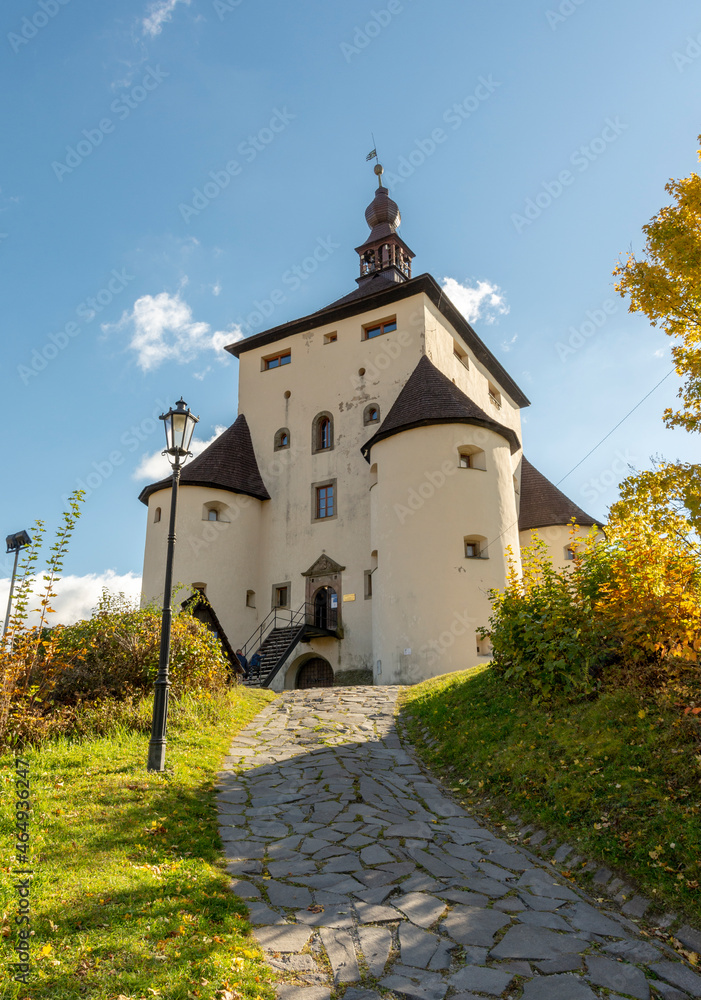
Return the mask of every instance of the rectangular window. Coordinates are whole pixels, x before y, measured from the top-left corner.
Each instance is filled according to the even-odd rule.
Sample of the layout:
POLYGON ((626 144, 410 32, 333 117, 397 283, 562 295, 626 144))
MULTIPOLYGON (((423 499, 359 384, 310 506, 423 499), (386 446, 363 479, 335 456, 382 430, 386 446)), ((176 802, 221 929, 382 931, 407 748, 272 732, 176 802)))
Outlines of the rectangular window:
POLYGON ((324 344, 329 344, 337 342, 337 333, 335 332, 325 334, 323 340, 324 344))
POLYGON ((372 571, 364 571, 364 593, 365 599, 371 599, 373 593, 372 578, 373 574, 372 571))
POLYGON ((363 339, 366 340, 375 338, 389 332, 396 331, 397 327, 396 317, 364 327, 363 328, 363 339))
POLYGON ((454 356, 469 370, 469 358, 466 351, 455 341, 453 342, 454 352, 454 356))
POLYGON ((263 365, 263 370, 267 370, 279 367, 283 365, 291 363, 291 350, 288 349, 287 351, 262 359, 263 365))
POLYGON ((274 585, 272 593, 272 604, 273 608, 286 608, 290 607, 291 586, 290 582, 285 582, 285 583, 274 585))
POLYGON ((334 487, 331 483, 327 485, 316 488, 316 518, 320 519, 334 516, 334 487))
POLYGON ((475 541, 465 541, 465 554, 467 558, 480 558, 480 547, 479 542, 475 541))

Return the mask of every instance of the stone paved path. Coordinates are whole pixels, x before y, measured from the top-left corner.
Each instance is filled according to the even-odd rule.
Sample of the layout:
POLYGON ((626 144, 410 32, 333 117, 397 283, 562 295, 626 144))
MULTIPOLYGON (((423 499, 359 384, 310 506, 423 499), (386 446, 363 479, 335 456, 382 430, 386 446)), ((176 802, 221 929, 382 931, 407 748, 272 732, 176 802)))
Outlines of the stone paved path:
POLYGON ((393 721, 398 688, 357 687, 288 692, 267 707, 234 741, 219 781, 220 830, 235 893, 247 900, 254 932, 272 966, 283 973, 277 995, 283 1000, 376 1000, 396 997, 405 1000, 474 1000, 484 996, 532 1000, 594 1000, 602 997, 675 1000, 701 997, 701 977, 663 945, 640 936, 634 923, 617 912, 598 907, 526 851, 488 831, 453 802, 401 743, 393 721))

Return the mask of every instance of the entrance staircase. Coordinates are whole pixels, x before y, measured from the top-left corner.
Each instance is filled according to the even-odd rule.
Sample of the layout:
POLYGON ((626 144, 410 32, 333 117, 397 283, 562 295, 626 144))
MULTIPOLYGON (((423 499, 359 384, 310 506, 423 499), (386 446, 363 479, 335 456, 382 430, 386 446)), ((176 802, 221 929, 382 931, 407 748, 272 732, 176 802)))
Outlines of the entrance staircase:
POLYGON ((337 626, 337 612, 335 608, 321 608, 317 605, 305 603, 297 611, 281 608, 274 608, 241 649, 249 662, 256 651, 260 652, 261 662, 257 669, 249 667, 249 676, 244 681, 245 685, 251 687, 268 687, 297 645, 301 642, 313 637, 328 637, 341 638, 337 626))

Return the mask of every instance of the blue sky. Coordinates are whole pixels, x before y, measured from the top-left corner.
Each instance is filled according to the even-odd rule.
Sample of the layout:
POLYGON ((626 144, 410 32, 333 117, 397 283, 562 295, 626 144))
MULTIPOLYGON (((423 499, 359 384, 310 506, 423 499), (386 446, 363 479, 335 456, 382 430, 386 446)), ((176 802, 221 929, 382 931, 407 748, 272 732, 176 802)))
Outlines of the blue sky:
MULTIPOLYGON (((2 393, 9 426, 0 522, 5 535, 43 519, 54 529, 68 493, 82 482, 93 484, 64 571, 74 579, 69 615, 81 612, 104 580, 134 588, 141 569, 146 509, 136 500, 163 436, 157 415, 182 394, 200 418, 200 442, 236 418, 237 363, 219 345, 317 309, 353 288, 374 176, 365 159, 374 135, 392 195, 403 210, 402 235, 417 255, 414 266, 452 284, 481 335, 533 402, 523 414, 526 454, 552 481, 559 482, 671 368, 668 339, 614 295, 611 271, 619 254, 642 247, 641 227, 665 202, 664 182, 697 169, 698 97, 701 80, 701 14, 696 3, 509 0, 402 0, 291 5, 277 0, 124 0, 107 6, 80 0, 6 0, 0 13, 3 157, 0 173, 0 255, 2 270, 2 393), (333 250, 314 272, 295 283, 291 275, 322 241, 333 250), (285 300, 260 321, 274 289, 283 289, 285 300)), ((689 460, 699 449, 686 433, 664 429, 661 412, 674 401, 679 379, 674 374, 562 484, 562 488, 592 515, 604 516, 628 462, 644 467, 652 453, 689 460)))

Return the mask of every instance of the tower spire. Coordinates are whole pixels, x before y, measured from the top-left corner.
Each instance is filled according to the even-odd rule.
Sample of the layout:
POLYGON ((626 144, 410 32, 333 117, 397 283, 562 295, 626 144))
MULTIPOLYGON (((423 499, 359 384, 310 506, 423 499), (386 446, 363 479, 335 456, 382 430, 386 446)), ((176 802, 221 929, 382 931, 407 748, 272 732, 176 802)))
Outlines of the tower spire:
MULTIPOLYGON (((360 277, 356 279, 359 285, 363 285, 379 274, 389 280, 399 283, 411 278, 411 262, 415 255, 399 235, 397 231, 401 221, 401 217, 398 205, 389 196, 389 192, 382 182, 384 170, 378 160, 374 167, 374 172, 378 179, 378 186, 373 200, 365 211, 365 218, 371 231, 365 243, 355 249, 360 258, 360 277)), ((366 159, 377 158, 377 152, 375 147, 366 159)))

